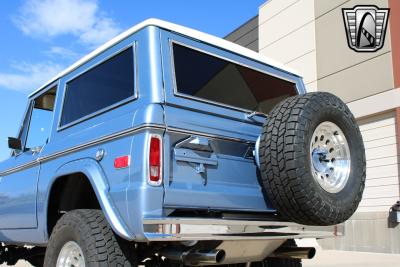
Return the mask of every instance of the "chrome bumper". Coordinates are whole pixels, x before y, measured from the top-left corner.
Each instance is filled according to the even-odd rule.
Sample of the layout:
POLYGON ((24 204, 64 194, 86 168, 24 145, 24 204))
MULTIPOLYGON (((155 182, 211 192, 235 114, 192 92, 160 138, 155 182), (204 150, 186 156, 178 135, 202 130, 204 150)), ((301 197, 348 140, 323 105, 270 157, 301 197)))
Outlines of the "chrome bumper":
POLYGON ((144 219, 144 232, 145 236, 148 241, 171 241, 194 240, 253 240, 255 239, 262 240, 304 238, 324 238, 344 235, 344 224, 329 226, 309 226, 288 222, 266 221, 256 221, 234 220, 197 218, 157 218, 155 219, 144 219))

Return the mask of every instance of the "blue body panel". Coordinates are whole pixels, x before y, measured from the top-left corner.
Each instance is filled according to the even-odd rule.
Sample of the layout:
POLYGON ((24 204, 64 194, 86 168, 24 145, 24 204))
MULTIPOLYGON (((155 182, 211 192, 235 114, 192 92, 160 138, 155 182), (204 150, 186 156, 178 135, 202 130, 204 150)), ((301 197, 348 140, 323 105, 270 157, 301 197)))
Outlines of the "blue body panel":
MULTIPOLYGON (((170 169, 165 172, 170 174, 169 182, 165 184, 165 192, 164 206, 175 208, 198 208, 216 210, 234 210, 258 212, 274 212, 274 208, 265 202, 257 175, 257 169, 253 158, 243 158, 248 148, 252 151, 257 138, 260 134, 264 118, 256 117, 252 119, 245 118, 247 113, 237 109, 194 99, 178 94, 175 85, 172 64, 164 64, 165 89, 166 93, 165 122, 168 128, 178 129, 169 133, 164 137, 170 144, 165 146, 173 148, 181 139, 190 137, 178 132, 196 132, 202 135, 207 135, 208 142, 213 144, 215 148, 212 156, 216 158, 215 166, 205 166, 206 170, 204 174, 197 173, 191 162, 178 161, 172 156, 167 155, 171 160, 170 169), (241 141, 228 141, 236 139, 241 141)), ((176 43, 246 66, 256 69, 266 73, 278 76, 296 83, 297 78, 273 68, 239 56, 224 50, 163 30, 161 35, 163 62, 169 62, 171 58, 171 44, 176 43)))
MULTIPOLYGON (((304 91, 301 78, 229 52, 153 26, 149 26, 132 35, 61 78, 57 83, 57 89, 53 125, 49 141, 38 154, 27 152, 10 158, 0 164, 0 242, 45 245, 49 239, 47 228, 47 213, 50 191, 56 180, 65 175, 81 172, 87 177, 108 220, 116 233, 128 240, 145 241, 142 219, 162 217, 175 208, 229 210, 264 212, 273 212, 274 208, 265 202, 257 178, 257 170, 253 159, 244 157, 242 152, 252 148, 261 130, 263 119, 257 116, 252 120, 246 118, 246 112, 178 96, 174 92, 170 47, 173 40, 295 82, 300 93, 304 91), (135 97, 127 101, 65 128, 58 127, 67 82, 125 48, 134 47, 135 87, 135 97), (177 159, 177 155, 183 151, 176 144, 192 136, 202 136, 214 144, 216 164, 207 168, 207 181, 188 164, 177 159), (164 183, 160 186, 152 186, 147 183, 149 141, 151 134, 163 135, 163 165, 164 183), (114 158, 128 154, 131 158, 130 168, 114 169, 114 158), (99 148, 107 152, 104 159, 99 162, 94 159, 99 148)), ((31 100, 42 93, 38 92, 31 100)))
MULTIPOLYGON (((39 173, 39 163, 31 167, 2 177, 0 182, 2 190, 0 196, 0 229, 8 229, 31 228, 37 227, 36 208, 37 185, 39 173)), ((10 158, 5 164, 10 164, 7 166, 14 167, 24 164, 36 159, 38 157, 28 152, 15 157, 10 158)))

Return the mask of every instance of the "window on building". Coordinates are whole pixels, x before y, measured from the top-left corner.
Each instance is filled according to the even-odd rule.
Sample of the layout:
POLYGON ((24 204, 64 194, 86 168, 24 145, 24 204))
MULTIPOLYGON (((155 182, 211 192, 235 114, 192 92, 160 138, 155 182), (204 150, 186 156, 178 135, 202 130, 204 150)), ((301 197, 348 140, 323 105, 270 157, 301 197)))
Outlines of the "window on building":
POLYGON ((67 85, 60 125, 62 126, 78 120, 84 117, 102 110, 129 98, 134 96, 134 77, 133 54, 133 49, 129 48, 111 58, 74 79, 67 83, 67 85))
POLYGON ((256 110, 267 113, 279 102, 288 97, 296 94, 296 87, 294 83, 261 72, 205 53, 177 44, 173 44, 173 50, 176 85, 178 93, 209 101, 240 108, 248 110, 256 110))

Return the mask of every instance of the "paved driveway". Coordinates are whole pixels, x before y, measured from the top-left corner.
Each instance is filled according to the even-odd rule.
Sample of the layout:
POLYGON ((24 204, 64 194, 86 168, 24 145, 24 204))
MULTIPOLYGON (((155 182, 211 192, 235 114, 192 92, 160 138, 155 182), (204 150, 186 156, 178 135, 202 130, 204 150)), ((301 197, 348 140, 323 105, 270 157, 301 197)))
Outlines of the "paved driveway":
MULTIPOLYGON (((303 266, 306 267, 400 267, 400 254, 388 254, 376 253, 354 252, 327 250, 317 249, 317 253, 314 259, 308 260, 303 260, 303 266)), ((31 266, 25 262, 21 261, 15 266, 20 267, 26 267, 31 266)), ((6 265, 0 265, 1 267, 6 265)))
POLYGON ((400 267, 400 254, 390 254, 376 253, 356 252, 352 252, 331 250, 327 250, 317 249, 317 252, 315 258, 310 260, 303 260, 303 266, 306 267, 372 267, 400 267))

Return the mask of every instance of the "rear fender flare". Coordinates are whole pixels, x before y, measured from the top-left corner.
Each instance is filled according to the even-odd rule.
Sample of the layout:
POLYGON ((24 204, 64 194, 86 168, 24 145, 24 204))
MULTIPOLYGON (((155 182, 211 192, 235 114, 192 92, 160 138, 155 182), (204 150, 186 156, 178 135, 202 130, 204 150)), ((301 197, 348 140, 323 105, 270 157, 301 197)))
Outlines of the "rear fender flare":
POLYGON ((127 240, 134 240, 135 236, 131 232, 116 209, 109 193, 109 185, 106 176, 98 163, 94 159, 88 158, 82 158, 84 159, 74 160, 63 165, 56 171, 47 195, 47 206, 48 208, 49 197, 52 187, 57 179, 63 176, 76 173, 83 173, 88 179, 95 193, 101 208, 107 220, 114 231, 121 237, 127 240))

